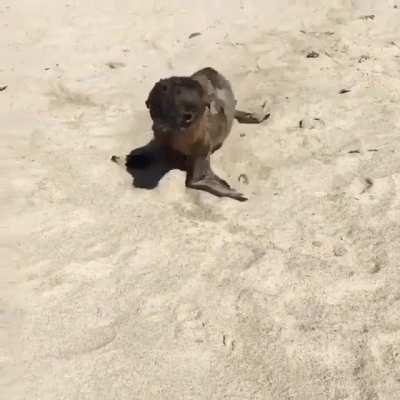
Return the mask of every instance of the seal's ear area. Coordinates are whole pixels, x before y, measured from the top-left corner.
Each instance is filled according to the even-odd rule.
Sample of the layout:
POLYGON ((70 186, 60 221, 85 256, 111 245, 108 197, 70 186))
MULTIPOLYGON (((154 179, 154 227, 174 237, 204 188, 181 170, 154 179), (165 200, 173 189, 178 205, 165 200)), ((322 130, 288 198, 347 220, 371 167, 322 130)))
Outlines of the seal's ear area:
POLYGON ((153 87, 149 93, 147 98, 145 102, 145 104, 148 110, 149 108, 150 110, 151 101, 154 91, 154 85, 153 87))
POLYGON ((145 102, 146 107, 150 110, 151 107, 154 103, 155 94, 154 91, 154 87, 151 92, 150 92, 146 101, 145 102))
POLYGON ((170 80, 172 79, 168 78, 170 79, 161 79, 155 84, 154 89, 156 91, 159 93, 167 92, 169 88, 170 80))
POLYGON ((146 106, 149 110, 153 102, 162 95, 162 93, 166 93, 168 90, 168 84, 166 79, 161 79, 155 84, 151 90, 145 103, 146 106))

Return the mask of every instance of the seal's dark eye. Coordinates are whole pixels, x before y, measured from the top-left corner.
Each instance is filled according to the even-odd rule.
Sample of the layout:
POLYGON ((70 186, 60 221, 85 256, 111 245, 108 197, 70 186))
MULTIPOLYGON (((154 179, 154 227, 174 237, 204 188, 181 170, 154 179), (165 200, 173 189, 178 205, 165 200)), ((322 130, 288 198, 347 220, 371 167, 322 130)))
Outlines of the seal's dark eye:
POLYGON ((168 89, 167 85, 163 84, 162 86, 161 84, 161 88, 165 93, 168 89))
POLYGON ((195 113, 197 110, 197 106, 194 104, 187 104, 184 106, 184 110, 187 112, 191 113, 195 113))

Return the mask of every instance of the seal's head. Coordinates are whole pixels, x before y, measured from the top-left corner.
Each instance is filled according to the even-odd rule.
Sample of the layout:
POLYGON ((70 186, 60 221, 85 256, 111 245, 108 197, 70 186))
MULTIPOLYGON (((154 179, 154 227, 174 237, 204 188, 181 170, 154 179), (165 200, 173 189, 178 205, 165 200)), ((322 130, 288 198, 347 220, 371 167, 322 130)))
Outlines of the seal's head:
POLYGON ((207 97, 202 87, 198 81, 187 77, 172 77, 167 79, 163 79, 156 83, 150 92, 147 100, 146 105, 150 112, 151 117, 153 121, 153 128, 161 132, 168 133, 174 132, 178 133, 183 131, 200 119, 203 115, 208 105, 207 97))

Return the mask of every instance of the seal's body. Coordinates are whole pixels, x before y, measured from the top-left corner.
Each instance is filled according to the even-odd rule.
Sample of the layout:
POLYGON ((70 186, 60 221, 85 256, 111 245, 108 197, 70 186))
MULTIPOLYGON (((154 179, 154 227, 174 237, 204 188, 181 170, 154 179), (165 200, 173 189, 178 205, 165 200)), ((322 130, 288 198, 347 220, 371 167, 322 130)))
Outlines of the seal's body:
POLYGON ((220 148, 230 132, 235 118, 242 122, 252 123, 260 122, 250 114, 235 110, 236 101, 230 84, 222 75, 212 68, 205 68, 188 77, 174 77, 163 79, 156 83, 150 93, 146 103, 153 121, 153 131, 155 141, 165 147, 168 152, 176 152, 185 156, 187 173, 186 184, 189 188, 204 190, 221 197, 230 197, 242 201, 247 200, 244 196, 233 189, 213 172, 210 166, 210 157, 213 152, 220 148))

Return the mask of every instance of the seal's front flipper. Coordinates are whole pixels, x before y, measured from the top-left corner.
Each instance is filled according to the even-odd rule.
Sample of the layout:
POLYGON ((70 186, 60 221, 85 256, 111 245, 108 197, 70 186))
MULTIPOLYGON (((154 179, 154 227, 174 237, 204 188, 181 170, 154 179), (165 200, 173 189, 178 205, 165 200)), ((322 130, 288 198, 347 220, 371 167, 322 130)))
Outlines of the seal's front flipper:
POLYGON ((239 123, 246 124, 258 124, 266 120, 270 117, 270 113, 259 114, 246 112, 238 110, 235 110, 235 118, 239 123))
POLYGON ((200 157, 193 160, 187 174, 186 186, 193 189, 206 191, 219 197, 228 197, 240 201, 245 201, 248 199, 227 184, 227 182, 217 176, 211 169, 209 155, 206 158, 200 157))
POLYGON ((196 182, 192 181, 187 181, 187 187, 194 189, 206 191, 210 193, 219 197, 228 197, 240 201, 245 201, 249 200, 240 193, 233 189, 228 185, 222 184, 217 176, 206 176, 206 177, 196 182))

